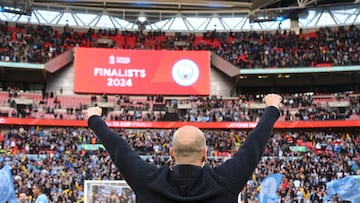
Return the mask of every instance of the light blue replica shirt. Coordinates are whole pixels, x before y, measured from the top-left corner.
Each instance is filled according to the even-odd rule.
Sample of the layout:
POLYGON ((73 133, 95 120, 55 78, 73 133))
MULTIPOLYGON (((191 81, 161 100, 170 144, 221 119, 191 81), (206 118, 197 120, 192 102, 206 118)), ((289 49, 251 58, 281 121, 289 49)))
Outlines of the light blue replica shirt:
POLYGON ((35 202, 36 203, 48 203, 48 199, 46 195, 44 194, 42 194, 38 196, 35 202))

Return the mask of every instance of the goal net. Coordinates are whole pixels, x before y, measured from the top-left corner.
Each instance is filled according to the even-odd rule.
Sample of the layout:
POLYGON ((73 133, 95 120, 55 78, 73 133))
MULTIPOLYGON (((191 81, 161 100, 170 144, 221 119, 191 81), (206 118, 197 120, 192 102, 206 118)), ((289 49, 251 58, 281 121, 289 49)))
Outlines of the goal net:
POLYGON ((117 199, 121 202, 135 203, 135 195, 134 193, 127 183, 123 180, 108 181, 106 180, 85 180, 84 185, 84 202, 87 203, 103 203, 114 202, 110 200, 113 199, 117 199))

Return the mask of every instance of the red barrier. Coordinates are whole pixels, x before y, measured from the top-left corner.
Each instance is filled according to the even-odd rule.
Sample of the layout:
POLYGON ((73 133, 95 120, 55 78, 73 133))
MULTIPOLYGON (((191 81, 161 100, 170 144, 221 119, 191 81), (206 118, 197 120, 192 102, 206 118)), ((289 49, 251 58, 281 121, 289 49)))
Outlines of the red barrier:
MULTIPOLYGON (((180 127, 184 125, 194 125, 200 128, 213 129, 250 129, 256 127, 256 122, 153 122, 131 121, 105 121, 109 126, 115 128, 152 128, 167 129, 176 128, 180 127)), ((275 123, 275 128, 282 129, 310 128, 327 128, 356 127, 360 127, 360 120, 345 120, 341 121, 293 121, 291 122, 279 121, 275 123)), ((2 117, 0 120, 0 125, 27 125, 50 126, 64 126, 87 127, 87 121, 83 120, 47 120, 39 119, 17 118, 8 118, 2 117)))

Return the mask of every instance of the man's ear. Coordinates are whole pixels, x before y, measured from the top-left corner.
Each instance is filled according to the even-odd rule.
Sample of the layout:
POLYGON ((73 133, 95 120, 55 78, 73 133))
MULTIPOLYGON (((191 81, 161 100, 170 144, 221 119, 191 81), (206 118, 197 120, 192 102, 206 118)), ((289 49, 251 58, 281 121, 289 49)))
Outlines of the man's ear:
POLYGON ((171 159, 175 162, 175 158, 173 149, 174 148, 170 147, 170 155, 171 159))
POLYGON ((205 147, 203 151, 202 158, 202 162, 205 162, 207 157, 207 147, 205 147))

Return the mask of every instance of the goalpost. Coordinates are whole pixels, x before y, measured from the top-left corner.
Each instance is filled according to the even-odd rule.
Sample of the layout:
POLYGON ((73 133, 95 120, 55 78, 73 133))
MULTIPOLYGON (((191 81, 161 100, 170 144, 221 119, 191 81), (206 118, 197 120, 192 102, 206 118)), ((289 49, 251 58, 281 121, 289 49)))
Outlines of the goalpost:
MULTIPOLYGON (((136 201, 135 195, 134 193, 128 184, 123 180, 85 180, 84 185, 84 203, 104 203, 108 202, 108 198, 109 198, 112 191, 121 199, 126 199, 128 203, 135 203, 136 201)), ((243 202, 242 196, 239 192, 238 201, 239 203, 243 202)))
POLYGON ((84 185, 84 203, 98 203, 102 202, 106 203, 112 191, 120 198, 124 198, 131 201, 129 202, 135 202, 135 197, 134 193, 127 183, 123 180, 85 180, 84 185))

